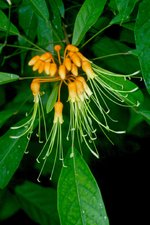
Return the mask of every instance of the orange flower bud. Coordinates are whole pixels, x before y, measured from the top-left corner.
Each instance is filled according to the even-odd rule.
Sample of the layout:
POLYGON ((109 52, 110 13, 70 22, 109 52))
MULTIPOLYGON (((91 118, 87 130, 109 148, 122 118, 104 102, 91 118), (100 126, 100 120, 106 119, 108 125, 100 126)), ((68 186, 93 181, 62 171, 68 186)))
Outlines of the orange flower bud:
POLYGON ((60 51, 62 47, 60 46, 62 45, 56 45, 55 44, 54 49, 56 52, 60 51))
POLYGON ((71 71, 73 75, 77 76, 78 74, 78 69, 76 65, 72 63, 71 67, 71 71))
POLYGON ((47 75, 50 75, 50 62, 45 62, 44 66, 44 70, 47 75))
POLYGON ((77 101, 78 99, 77 92, 77 88, 75 82, 72 82, 68 83, 69 99, 72 103, 73 102, 77 101))
POLYGON ((92 94, 92 91, 91 90, 87 84, 84 78, 85 77, 79 76, 77 76, 76 79, 76 81, 80 81, 82 84, 84 88, 85 93, 89 96, 93 95, 92 94))
POLYGON ((82 64, 82 68, 83 70, 86 74, 89 79, 93 79, 95 76, 95 74, 93 70, 92 71, 91 63, 87 61, 83 61, 82 64))
POLYGON ((55 112, 54 117, 54 121, 52 122, 56 123, 59 122, 61 125, 63 122, 63 115, 62 117, 63 106, 62 102, 59 101, 55 103, 54 108, 55 112))
POLYGON ((51 53, 49 52, 47 52, 43 54, 40 56, 40 59, 43 61, 50 62, 53 57, 51 53))
POLYGON ((75 82, 78 96, 81 98, 84 92, 84 87, 82 82, 76 79, 75 82))
POLYGON ((84 57, 82 53, 78 52, 76 54, 78 55, 82 62, 83 61, 87 61, 89 60, 85 57, 84 57))
POLYGON ((71 62, 70 58, 65 58, 63 63, 68 71, 72 70, 71 69, 71 62))
POLYGON ((81 61, 79 57, 76 53, 70 52, 69 51, 69 55, 73 63, 78 67, 82 66, 81 65, 81 61))
POLYGON ((40 58, 40 56, 36 55, 38 56, 34 56, 28 63, 29 66, 33 66, 40 58))
POLYGON ((37 60, 32 69, 34 70, 32 71, 34 71, 38 70, 40 66, 42 61, 40 59, 38 60, 37 60))
POLYGON ((59 69, 58 73, 62 80, 64 80, 66 77, 66 71, 67 73, 65 65, 61 64, 59 67, 59 69))
POLYGON ((38 73, 40 74, 44 71, 44 67, 45 63, 41 61, 41 62, 38 69, 38 73))
POLYGON ((55 76, 55 75, 57 71, 57 64, 55 63, 51 63, 50 66, 50 76, 55 76))
POLYGON ((66 50, 73 52, 78 52, 79 50, 76 46, 69 44, 68 44, 66 48, 66 50))
POLYGON ((36 96, 39 94, 40 90, 40 84, 37 80, 33 80, 30 86, 31 90, 33 95, 36 96))

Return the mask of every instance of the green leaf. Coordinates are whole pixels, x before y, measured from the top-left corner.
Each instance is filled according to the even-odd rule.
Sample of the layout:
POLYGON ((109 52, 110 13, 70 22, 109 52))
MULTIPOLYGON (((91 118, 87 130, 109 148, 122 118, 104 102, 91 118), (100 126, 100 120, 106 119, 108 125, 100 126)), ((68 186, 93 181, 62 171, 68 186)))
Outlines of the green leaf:
POLYGON ((28 140, 26 136, 20 137, 22 138, 14 139, 10 138, 10 136, 14 136, 18 134, 19 131, 9 129, 2 137, 1 135, 0 142, 1 149, 0 152, 0 169, 1 173, 0 182, 0 188, 2 188, 6 187, 13 175, 19 166, 20 163, 23 156, 28 143, 28 140))
POLYGON ((138 53, 139 60, 142 72, 143 77, 148 91, 150 94, 150 28, 150 5, 148 0, 143 0, 140 5, 136 21, 135 32, 136 45, 138 53))
POLYGON ((62 27, 62 23, 60 13, 58 8, 57 1, 51 0, 49 0, 50 5, 51 9, 51 19, 53 27, 53 29, 54 37, 56 38, 56 42, 58 39, 59 41, 64 39, 64 36, 62 27))
POLYGON ((29 40, 34 40, 35 36, 36 36, 36 32, 35 28, 37 25, 37 19, 35 14, 31 5, 30 5, 28 0, 24 0, 20 6, 19 9, 19 23, 26 35, 26 37, 28 37, 31 39, 29 40))
POLYGON ((67 156, 65 162, 66 167, 63 167, 61 173, 58 184, 58 209, 61 222, 61 225, 72 225, 76 224, 81 225, 107 225, 109 224, 101 194, 97 184, 86 163, 83 159, 81 155, 74 149, 74 154, 70 153, 67 156))
POLYGON ((47 102, 46 107, 46 112, 49 113, 53 108, 55 103, 56 103, 58 92, 59 85, 56 84, 56 86, 55 84, 50 95, 47 102))
POLYGON ((82 6, 77 15, 75 22, 73 34, 72 43, 74 45, 79 45, 83 38, 86 33, 97 20, 98 18, 101 14, 104 8, 105 4, 107 0, 100 0, 102 1, 96 0, 92 0, 94 1, 89 0, 85 0, 82 6))
POLYGON ((126 45, 125 44, 111 38, 105 37, 103 37, 98 41, 94 43, 91 47, 92 50, 97 57, 98 59, 100 56, 100 61, 96 60, 96 63, 102 65, 103 63, 103 67, 108 68, 113 71, 125 74, 135 72, 135 71, 140 69, 139 63, 137 57, 133 56, 132 51, 133 50, 126 45))
POLYGON ((19 205, 18 203, 15 195, 8 191, 6 190, 8 189, 3 189, 5 190, 0 190, 0 216, 0 221, 9 218, 7 217, 11 217, 14 214, 19 210, 19 205), (3 201, 3 204, 1 204, 2 203, 3 201))
POLYGON ((59 225, 59 221, 57 212, 56 201, 56 192, 54 189, 50 188, 46 188, 31 182, 26 181, 25 183, 21 185, 16 187, 15 191, 18 199, 22 208, 32 220, 42 225, 54 225, 58 224, 59 225))
POLYGON ((19 79, 19 76, 14 74, 2 72, 0 72, 0 86, 2 84, 9 83, 15 81, 19 79))
POLYGON ((3 31, 8 32, 8 34, 15 35, 19 35, 19 32, 17 28, 11 23, 7 17, 3 12, 3 11, 0 10, 0 30, 3 31))
POLYGON ((57 0, 56 3, 60 13, 61 17, 64 17, 65 9, 64 8, 64 4, 62 0, 57 0))
POLYGON ((53 52, 54 47, 53 32, 52 26, 50 22, 48 23, 46 22, 45 24, 45 20, 41 19, 43 18, 38 17, 38 25, 37 29, 38 45, 39 45, 46 49, 47 49, 47 51, 53 52))
POLYGON ((30 2, 33 8, 33 9, 38 16, 39 16, 46 21, 50 20, 49 19, 49 13, 45 0, 31 0, 28 2, 30 2))
POLYGON ((114 17, 110 24, 119 23, 123 23, 123 22, 128 20, 130 15, 134 8, 136 3, 137 3, 137 0, 125 0, 127 1, 121 0, 115 0, 116 2, 116 3, 119 13, 116 17, 114 17))

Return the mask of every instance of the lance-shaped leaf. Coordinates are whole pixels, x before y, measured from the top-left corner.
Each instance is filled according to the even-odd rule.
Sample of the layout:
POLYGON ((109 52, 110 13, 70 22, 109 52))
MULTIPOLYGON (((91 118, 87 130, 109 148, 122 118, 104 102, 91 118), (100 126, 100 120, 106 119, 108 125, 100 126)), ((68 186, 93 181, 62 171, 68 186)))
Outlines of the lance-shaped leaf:
POLYGON ((61 173, 59 180, 58 187, 58 209, 61 222, 61 225, 73 225, 77 224, 84 225, 90 224, 95 225, 93 224, 100 225, 107 225, 109 224, 105 209, 105 208, 101 194, 97 184, 86 163, 80 154, 74 149, 73 154, 69 153, 66 158, 65 163, 66 167, 63 167, 61 173))
POLYGON ((56 86, 55 84, 50 95, 47 102, 46 107, 46 112, 49 113, 53 108, 55 103, 56 103, 58 92, 59 85, 56 84, 56 86))
POLYGON ((0 86, 2 84, 9 83, 15 81, 19 79, 19 76, 15 74, 8 73, 2 72, 0 72, 0 86))
POLYGON ((106 1, 107 0, 100 0, 102 1, 96 0, 92 0, 94 1, 89 0, 85 0, 80 10, 77 15, 75 22, 74 30, 73 33, 72 44, 77 45, 79 45, 87 31, 91 28, 92 25, 94 25, 98 18, 101 14, 104 8, 106 1))
POLYGON ((136 20, 135 33, 136 45, 138 53, 139 60, 142 72, 143 77, 148 91, 150 94, 150 28, 150 5, 148 0, 143 0, 140 5, 139 8, 138 15, 136 20))
POLYGON ((0 141, 0 169, 1 173, 0 180, 0 188, 2 188, 6 187, 15 172, 19 166, 20 163, 27 146, 28 142, 28 140, 26 136, 20 137, 22 138, 14 139, 10 138, 10 136, 13 136, 18 134, 18 131, 16 130, 12 130, 10 129, 5 135, 1 136, 0 141))
POLYGON ((0 10, 0 30, 3 31, 8 32, 8 34, 15 35, 19 35, 19 32, 17 28, 11 23, 7 17, 3 12, 3 11, 0 10))
POLYGON ((54 225, 58 224, 59 225, 59 220, 57 212, 56 203, 56 192, 54 189, 50 188, 46 188, 31 182, 26 181, 25 183, 21 185, 16 187, 15 192, 21 207, 27 214, 31 219, 38 223, 42 225, 54 225))
POLYGON ((31 0, 29 1, 32 6, 35 13, 39 16, 46 21, 48 21, 49 17, 49 13, 45 0, 31 0))

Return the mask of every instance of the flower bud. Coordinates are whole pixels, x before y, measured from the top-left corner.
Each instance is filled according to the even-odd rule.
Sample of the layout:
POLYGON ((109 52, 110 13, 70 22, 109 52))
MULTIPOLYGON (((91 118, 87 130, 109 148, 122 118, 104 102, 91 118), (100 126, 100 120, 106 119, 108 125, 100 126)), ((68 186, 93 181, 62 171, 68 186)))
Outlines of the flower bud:
POLYGON ((50 64, 51 66, 50 62, 45 62, 44 66, 44 70, 47 75, 50 75, 50 64))
POLYGON ((40 57, 41 60, 46 62, 50 62, 53 57, 51 53, 49 52, 45 52, 47 53, 42 54, 40 57))
POLYGON ((60 51, 62 47, 60 46, 62 45, 56 45, 55 44, 54 49, 56 52, 60 51))
POLYGON ((57 69, 57 64, 55 63, 51 63, 50 66, 50 76, 52 76, 52 77, 56 75, 57 69))
POLYGON ((78 99, 77 92, 77 88, 75 82, 72 82, 68 83, 69 99, 72 103, 73 102, 77 101, 78 99))
POLYGON ((71 71, 74 76, 77 76, 78 74, 78 68, 77 67, 73 62, 71 66, 71 71))
POLYGON ((36 96, 39 94, 40 90, 40 84, 37 80, 33 80, 30 86, 30 88, 32 92, 33 95, 36 96))
POLYGON ((95 76, 95 74, 93 70, 92 69, 90 62, 86 61, 83 61, 82 64, 82 68, 83 70, 86 74, 88 78, 89 79, 93 79, 95 76))
POLYGON ((78 52, 79 50, 76 46, 69 44, 68 44, 66 48, 66 50, 73 52, 78 52))
POLYGON ((52 122, 56 123, 59 122, 61 125, 63 122, 63 115, 62 117, 63 106, 62 102, 59 101, 55 103, 54 108, 55 112, 54 117, 54 121, 52 122))
POLYGON ((81 61, 79 57, 76 53, 70 52, 69 51, 69 55, 72 61, 77 67, 81 67, 81 61))
POLYGON ((32 69, 34 71, 38 70, 42 62, 40 59, 38 60, 37 60, 32 69))
POLYGON ((28 63, 29 66, 33 66, 40 58, 40 56, 36 55, 38 56, 34 56, 28 63))
POLYGON ((71 62, 70 58, 65 58, 63 63, 68 71, 72 70, 71 69, 71 62))
POLYGON ((38 69, 38 73, 41 74, 44 70, 44 66, 45 64, 42 60, 41 62, 38 69))
POLYGON ((66 77, 66 71, 67 73, 65 65, 61 64, 59 67, 58 73, 61 79, 64 80, 66 77))

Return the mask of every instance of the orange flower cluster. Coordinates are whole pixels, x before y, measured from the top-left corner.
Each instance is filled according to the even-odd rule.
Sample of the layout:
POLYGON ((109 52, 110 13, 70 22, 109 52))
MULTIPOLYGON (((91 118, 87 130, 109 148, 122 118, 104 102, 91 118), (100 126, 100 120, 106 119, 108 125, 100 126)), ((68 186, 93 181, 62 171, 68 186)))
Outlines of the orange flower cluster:
POLYGON ((32 67, 33 71, 38 71, 39 74, 43 73, 43 72, 51 77, 56 77, 60 79, 61 80, 68 80, 71 76, 74 77, 78 76, 79 72, 78 73, 79 68, 83 68, 81 69, 88 74, 88 73, 92 72, 91 64, 90 63, 86 57, 85 57, 80 53, 78 48, 70 44, 68 45, 67 45, 64 51, 63 60, 61 58, 60 54, 61 46, 59 45, 55 45, 54 50, 56 51, 58 58, 58 65, 55 61, 53 55, 49 52, 44 53, 40 57, 39 55, 35 56, 29 61, 28 65, 32 67))

